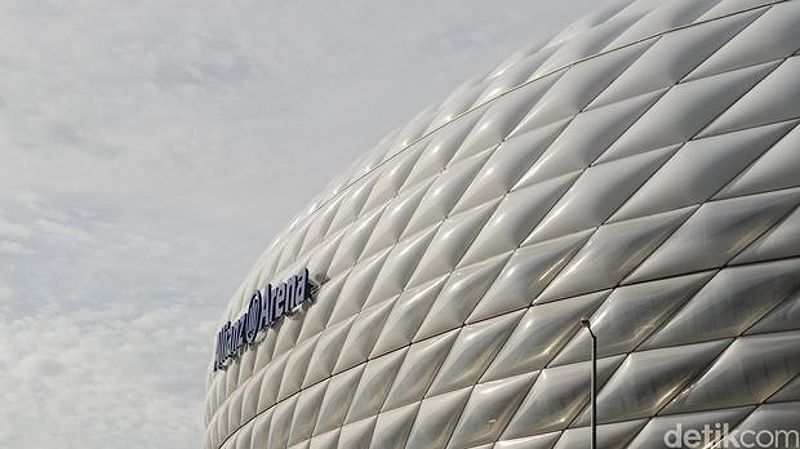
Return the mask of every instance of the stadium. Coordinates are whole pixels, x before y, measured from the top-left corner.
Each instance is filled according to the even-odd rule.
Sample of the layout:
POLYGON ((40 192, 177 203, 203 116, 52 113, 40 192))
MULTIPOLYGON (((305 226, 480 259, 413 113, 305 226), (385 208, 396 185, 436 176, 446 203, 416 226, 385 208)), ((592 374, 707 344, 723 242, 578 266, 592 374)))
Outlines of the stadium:
POLYGON ((233 296, 209 345, 205 449, 402 449, 588 449, 590 437, 591 334, 580 323, 585 318, 597 340, 597 438, 601 448, 664 448, 668 432, 714 426, 740 431, 796 428, 800 418, 800 81, 800 0, 640 0, 617 2, 582 19, 549 40, 523 48, 490 73, 473 78, 393 132, 327 187, 264 251, 233 296))

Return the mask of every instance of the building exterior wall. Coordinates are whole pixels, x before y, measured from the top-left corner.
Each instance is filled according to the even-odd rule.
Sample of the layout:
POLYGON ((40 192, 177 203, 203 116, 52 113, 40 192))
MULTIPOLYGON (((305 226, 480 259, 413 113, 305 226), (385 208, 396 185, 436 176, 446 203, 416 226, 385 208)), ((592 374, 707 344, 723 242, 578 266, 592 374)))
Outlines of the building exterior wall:
POLYGON ((663 448, 663 434, 680 422, 685 429, 719 423, 738 429, 778 427, 800 422, 800 59, 800 0, 642 0, 618 3, 581 20, 551 40, 516 53, 490 74, 467 81, 442 103, 429 108, 387 138, 335 182, 266 249, 233 298, 219 327, 245 314, 255 291, 282 282, 307 268, 314 292, 293 311, 260 332, 219 370, 209 363, 205 448, 251 449, 400 448, 563 449, 588 447, 589 338, 579 319, 590 316, 599 344, 599 441, 601 447, 663 448))

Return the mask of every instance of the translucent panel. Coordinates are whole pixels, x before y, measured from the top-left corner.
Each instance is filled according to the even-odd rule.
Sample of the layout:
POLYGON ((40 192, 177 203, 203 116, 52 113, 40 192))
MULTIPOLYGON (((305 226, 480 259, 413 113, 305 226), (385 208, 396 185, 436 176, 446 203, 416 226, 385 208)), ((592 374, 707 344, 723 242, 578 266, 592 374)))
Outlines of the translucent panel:
POLYGON ((344 420, 365 367, 361 366, 354 369, 341 373, 330 380, 326 393, 320 406, 316 425, 313 434, 318 435, 341 426, 344 420))
POLYGON ((237 363, 234 363, 224 371, 225 376, 222 380, 225 384, 223 388, 222 396, 223 398, 228 397, 233 393, 238 385, 239 372, 241 365, 237 363))
POLYGON ((299 391, 307 369, 312 354, 313 354, 318 338, 313 338, 303 342, 290 353, 281 381, 278 397, 279 401, 299 391))
POLYGON ((377 419, 376 417, 372 417, 342 427, 338 443, 338 449, 368 449, 370 444, 371 438, 377 419))
POLYGON ((467 249, 485 224, 496 207, 500 200, 498 199, 468 211, 451 216, 440 225, 435 236, 428 246, 409 282, 410 286, 416 286, 434 278, 452 271, 456 266, 467 249))
POLYGON ((793 127, 795 123, 782 123, 689 142, 685 145, 651 177, 645 185, 614 215, 613 220, 623 220, 679 208, 706 201, 764 152, 793 127))
MULTIPOLYGON (((631 353, 599 393, 598 398, 597 411, 600 422, 605 423, 651 416, 657 412, 711 361, 716 357, 730 344, 730 340, 716 340, 716 341, 648 351, 631 353)), ((574 424, 578 426, 589 425, 589 415, 586 411, 574 424)))
POLYGON ((448 356, 445 360, 438 372, 427 396, 433 396, 475 384, 495 356, 519 321, 522 315, 521 311, 482 322, 466 326, 462 329, 448 356))
POLYGON ((376 225, 383 212, 383 208, 379 208, 363 216, 350 227, 345 233, 337 250, 334 255, 330 265, 330 270, 334 272, 339 272, 349 268, 356 264, 368 238, 373 234, 376 225))
POLYGON ((390 300, 376 305, 361 312, 355 321, 342 348, 337 362, 333 372, 339 372, 366 361, 371 352, 380 332, 394 305, 394 300, 390 300))
POLYGON ((462 326, 467 318, 498 274, 508 258, 504 255, 453 272, 427 315, 415 337, 416 341, 462 326))
MULTIPOLYGON (((338 209, 330 228, 330 232, 335 232, 342 229, 347 225, 353 222, 358 216, 363 206, 377 179, 373 176, 362 180, 348 190, 346 195, 338 209)), ((279 271, 285 267, 278 266, 279 271)))
POLYGON ((685 435, 685 431, 702 431, 706 426, 715 431, 715 424, 726 425, 732 428, 751 411, 753 407, 744 407, 714 411, 656 417, 650 420, 647 424, 636 436, 627 447, 631 449, 647 449, 655 447, 662 447, 666 444, 682 444, 679 435, 676 431, 679 425, 685 435))
POLYGON ((472 389, 468 387, 460 390, 426 399, 422 401, 413 427, 409 436, 406 448, 431 449, 440 449, 444 448, 469 397, 472 389))
POLYGON ((800 75, 800 57, 794 57, 788 59, 775 69, 772 73, 717 119, 708 128, 703 131, 702 135, 712 135, 780 121, 800 117, 800 104, 795 100, 800 94, 800 85, 796 81, 800 75))
POLYGON ((335 449, 337 448, 340 430, 336 429, 321 435, 317 436, 311 439, 309 445, 309 449, 335 449))
POLYGON ((390 149, 384 157, 384 160, 393 156, 407 147, 422 136, 430 123, 436 110, 436 105, 431 105, 421 111, 414 116, 398 134, 394 139, 390 149))
POLYGON ((638 58, 653 42, 644 42, 612 52, 601 55, 576 65, 567 69, 544 96, 530 110, 513 134, 537 128, 577 114, 583 109, 619 74, 638 58))
POLYGON ((414 185, 439 173, 445 168, 452 158, 485 109, 485 108, 470 113, 454 121, 445 128, 440 129, 433 134, 423 153, 412 170, 403 188, 414 185))
MULTIPOLYGON (((597 426, 597 446, 605 448, 613 448, 615 449, 624 447, 642 427, 646 424, 647 420, 637 420, 597 426)), ((564 432, 554 447, 554 449, 585 449, 586 443, 590 437, 590 431, 589 427, 582 427, 584 428, 570 429, 564 432)))
POLYGON ((451 167, 442 173, 432 185, 419 205, 409 207, 416 208, 409 224, 406 234, 417 232, 443 220, 450 214, 451 210, 472 180, 491 155, 493 151, 486 151, 451 167))
POLYGON ((419 406, 418 404, 413 404, 408 406, 381 414, 378 417, 373 435, 371 439, 370 449, 404 449, 407 437, 412 425, 419 406))
POLYGON ((783 191, 708 203, 704 205, 652 255, 628 278, 630 282, 639 281, 716 267, 724 264, 795 207, 800 200, 800 188, 790 191, 783 191))
POLYGON ((340 232, 327 240, 322 244, 314 248, 314 250, 309 256, 308 264, 310 271, 313 267, 315 275, 322 279, 329 279, 334 278, 343 274, 343 272, 335 272, 330 269, 330 264, 338 246, 345 233, 340 232))
POLYGON ((318 411, 324 397, 328 384, 327 380, 310 388, 305 390, 300 395, 294 413, 294 417, 289 430, 289 437, 288 444, 291 445, 310 439, 316 423, 318 411))
POLYGON ((345 172, 345 185, 342 186, 341 190, 346 191, 350 184, 361 178, 379 166, 391 149, 393 143, 396 139, 401 129, 399 127, 394 129, 384 136, 372 150, 366 153, 355 161, 345 172))
POLYGON ((298 338, 300 329, 302 325, 302 319, 296 315, 284 315, 272 329, 276 333, 274 354, 277 355, 287 352, 298 346, 298 338))
POLYGON ((721 271, 660 330, 643 345, 648 348, 670 346, 739 335, 800 287, 800 260, 790 260, 728 268, 721 271))
POLYGON ((469 447, 480 444, 493 442, 508 422, 535 378, 536 374, 528 374, 507 379, 480 384, 476 386, 461 417, 450 441, 449 447, 469 447))
POLYGON ((543 368, 579 328, 581 318, 590 315, 608 295, 607 291, 536 306, 529 309, 484 376, 484 380, 492 380, 530 372, 543 368))
POLYGON ((489 79, 494 79, 498 77, 503 77, 509 70, 513 70, 517 65, 523 63, 523 60, 532 55, 539 54, 541 51, 548 52, 543 48, 546 42, 542 40, 530 43, 521 48, 505 58, 487 77, 489 79))
POLYGON ((582 293, 613 287, 644 259, 671 233, 690 215, 693 209, 689 208, 638 219, 603 226, 599 228, 586 244, 541 295, 536 302, 549 301, 582 293))
POLYGON ((294 396, 285 401, 278 403, 274 411, 270 426, 270 444, 274 447, 287 447, 289 432, 284 431, 291 426, 295 406, 297 402, 297 396, 294 396))
POLYGON ((437 227, 432 227, 398 243, 389 254, 370 288, 369 295, 364 305, 368 307, 399 294, 404 290, 407 282, 437 231, 437 227))
POLYGON ((599 53, 604 47, 634 22, 639 17, 622 17, 617 20, 609 21, 605 22, 576 35, 563 43, 559 49, 537 71, 534 76, 545 73, 572 63, 585 57, 599 53))
POLYGON ((241 429, 237 432, 236 439, 236 445, 235 445, 237 449, 245 449, 249 448, 252 438, 252 433, 253 429, 249 426, 241 429))
POLYGON ((717 18, 726 15, 740 12, 745 10, 775 3, 775 0, 723 0, 700 17, 698 18, 696 22, 717 18))
POLYGON ((493 72, 489 77, 490 82, 488 82, 485 89, 475 103, 479 104, 492 99, 525 82, 531 75, 556 49, 550 48, 535 53, 520 60, 510 66, 500 67, 493 72))
POLYGON ((650 11, 640 20, 628 27, 610 46, 612 47, 627 44, 663 31, 688 24, 721 0, 707 0, 703 1, 689 0, 674 0, 669 2, 660 2, 659 6, 650 11))
POLYGON ((445 275, 421 286, 404 292, 397 300, 385 325, 379 330, 380 334, 370 357, 375 357, 404 346, 410 343, 427 315, 431 307, 449 276, 445 275))
POLYGON ((545 127, 511 137, 500 145, 466 191, 454 209, 456 212, 466 210, 500 197, 509 192, 525 171, 548 147, 564 128, 567 123, 562 121, 545 127))
POLYGON ((800 18, 800 6, 795 2, 784 2, 775 5, 764 12, 762 16, 754 22, 719 51, 709 57, 690 77, 696 78, 706 76, 787 57, 800 49, 800 29, 796 26, 800 18))
POLYGON ((457 338, 459 331, 454 331, 414 344, 409 348, 407 356, 402 366, 397 374, 396 379, 392 386, 385 404, 382 410, 389 410, 421 400, 427 391, 433 379, 457 338))
POLYGON ((259 449, 268 447, 269 439, 270 420, 272 416, 271 412, 267 412, 256 417, 253 426, 252 441, 258 443, 251 446, 258 449, 259 449))
POLYGON ((500 449, 548 449, 552 448, 562 433, 557 431, 530 437, 508 440, 501 440, 496 443, 495 448, 500 449))
MULTIPOLYGON (((297 339, 301 341, 319 333, 324 329, 329 319, 335 305, 334 298, 338 297, 344 282, 347 278, 344 274, 337 278, 331 279, 325 283, 325 288, 320 290, 317 296, 314 300, 314 306, 307 309, 303 318, 303 326, 297 339)), ((264 342, 261 342, 258 347, 264 346, 264 342)))
POLYGON ((242 396, 245 390, 238 390, 232 396, 227 405, 228 410, 227 421, 227 426, 225 430, 225 435, 229 435, 237 429, 242 421, 241 412, 242 396))
POLYGON ((673 154, 674 149, 668 148, 589 167, 583 173, 527 238, 525 242, 538 242, 558 237, 565 234, 599 226, 673 154))
POLYGON ((776 190, 800 185, 800 179, 796 175, 800 167, 800 153, 796 150, 800 144, 800 128, 796 128, 788 134, 732 182, 722 190, 719 197, 730 197, 776 190))
POLYGON ((503 270, 483 297, 466 322, 474 322, 524 307, 529 306, 537 296, 589 237, 590 232, 586 231, 535 245, 527 246, 515 251, 503 270))
POLYGON ((587 30, 611 20, 615 20, 618 13, 634 0, 622 0, 600 5, 600 6, 571 24, 554 36, 547 42, 547 46, 556 46, 574 37, 587 30))
POLYGON ((557 47, 574 38, 582 33, 595 27, 603 24, 615 18, 617 13, 634 0, 625 0, 620 2, 613 2, 609 5, 604 5, 596 9, 572 23, 562 30, 557 34, 545 42, 545 48, 552 47, 557 47))
POLYGON ((796 377, 785 385, 776 393, 769 399, 769 402, 777 402, 796 401, 800 401, 800 376, 796 377))
POLYGON ((494 448, 494 444, 490 443, 487 444, 478 446, 474 446, 473 448, 470 449, 492 449, 494 448))
POLYGON ((351 423, 378 413, 388 393, 394 378, 403 361, 406 350, 394 352, 368 362, 362 375, 345 422, 351 423))
POLYGON ((665 408, 664 413, 680 413, 715 408, 733 407, 758 403, 762 402, 800 372, 800 330, 782 333, 751 336, 737 339, 709 369, 706 373, 665 408))
POLYGON ((489 221, 465 255, 462 264, 467 265, 517 248, 546 213, 577 177, 577 173, 566 175, 519 190, 513 192, 504 198, 489 221))
POLYGON ((450 127, 452 122, 456 122, 464 115, 468 115, 474 112, 477 105, 477 99, 486 90, 486 78, 481 74, 470 79, 465 82, 443 102, 438 112, 432 121, 426 132, 430 132, 435 131, 443 127, 445 128, 450 127))
POLYGON ((786 403, 766 404, 760 406, 735 428, 742 439, 742 445, 755 442, 763 447, 769 447, 788 448, 797 447, 800 441, 800 435, 798 435, 797 424, 800 420, 800 402, 790 402, 786 403), (755 433, 755 438, 746 439, 748 435, 752 437, 755 433))
POLYGON ((287 357, 285 355, 273 361, 267 367, 259 391, 258 410, 263 410, 275 404, 280 386, 280 382, 276 380, 281 378, 284 370, 287 357))
POLYGON ((264 379, 256 375, 254 375, 247 379, 242 399, 242 422, 246 422, 252 419, 258 413, 258 404, 259 390, 261 386, 261 381, 264 379))
POLYGON ((305 241, 300 252, 305 252, 322 242, 330 226, 341 201, 341 198, 327 204, 315 213, 311 219, 305 241))
MULTIPOLYGON (((295 267, 300 254, 300 248, 308 231, 310 223, 306 220, 297 224, 297 228, 288 236, 285 245, 281 252, 281 257, 278 265, 281 267, 286 267, 295 264, 295 267)), ((354 243, 358 246, 358 241, 354 243)))
POLYGON ((592 109, 578 114, 555 141, 526 173, 518 183, 518 187, 525 186, 561 175, 586 168, 604 151, 664 93, 660 91, 643 95, 596 109, 592 109))
POLYGON ((776 65, 772 63, 755 67, 748 68, 678 85, 671 89, 649 110, 637 121, 599 158, 601 162, 623 157, 653 149, 665 147, 688 140, 769 73, 776 65))
POLYGON ((594 101, 592 105, 603 105, 675 85, 694 68, 756 18, 758 13, 745 13, 683 29, 664 35, 644 53, 633 67, 623 73, 594 101))
POLYGON ((540 99, 558 77, 557 75, 553 75, 524 86, 501 97, 494 101, 483 116, 474 127, 453 159, 458 160, 467 158, 479 152, 496 145, 506 138, 532 106, 540 99))
POLYGON ((385 209, 374 229, 369 240, 366 244, 363 253, 364 257, 368 257, 398 242, 412 216, 417 209, 424 195, 427 191, 431 183, 421 183, 413 188, 407 190, 392 200, 391 202, 385 209))
MULTIPOLYGON (((705 272, 697 274, 627 286, 615 289, 609 297, 591 317, 591 326, 598 338, 598 356, 605 356, 631 352, 692 296, 713 276, 714 272, 705 272)), ((586 360, 590 358, 590 340, 588 332, 578 332, 552 362, 556 365, 586 360)))
MULTIPOLYGON (((502 440, 511 439, 565 429, 589 399, 590 363, 580 363, 562 367, 550 368, 541 372, 524 400, 502 434, 502 440)), ((598 385, 602 385, 610 376, 625 356, 618 356, 598 360, 598 385)))
POLYGON ((216 435, 216 439, 217 444, 221 443, 229 434, 227 419, 228 407, 222 407, 217 417, 216 421, 211 423, 215 426, 214 431, 216 435))
POLYGON ((788 330, 795 330, 800 328, 800 292, 795 292, 752 327, 746 332, 750 334, 772 332, 778 332, 788 330))
MULTIPOLYGON (((335 324, 343 321, 357 314, 361 309, 369 294, 377 276, 384 264, 391 250, 387 249, 381 253, 360 262, 350 273, 343 286, 329 321, 329 325, 335 324)), ((428 234, 432 237, 433 232, 431 230, 428 234)))
POLYGON ((796 210, 771 229, 737 256, 732 262, 736 264, 741 263, 748 263, 765 260, 791 257, 800 255, 800 246, 794 243, 800 241, 800 209, 794 209, 796 210))

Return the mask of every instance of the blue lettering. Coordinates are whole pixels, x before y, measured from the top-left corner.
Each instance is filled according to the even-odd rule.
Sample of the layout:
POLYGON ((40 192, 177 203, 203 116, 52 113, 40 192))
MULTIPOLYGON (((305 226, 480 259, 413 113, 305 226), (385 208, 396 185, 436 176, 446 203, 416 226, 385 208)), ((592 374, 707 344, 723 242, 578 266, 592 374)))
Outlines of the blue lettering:
POLYGON ((297 306, 295 295, 296 289, 296 276, 292 276, 291 278, 284 283, 285 295, 285 314, 291 314, 297 306))
POLYGON ((285 298, 285 286, 286 284, 282 282, 277 285, 274 292, 275 297, 273 306, 274 308, 274 320, 282 316, 284 312, 285 298))
POLYGON ((247 312, 245 316, 245 340, 247 344, 252 344, 255 340, 259 328, 262 296, 260 291, 256 290, 251 298, 250 304, 247 312))
POLYGON ((285 314, 290 314, 300 307, 304 301, 311 299, 312 295, 308 269, 304 268, 299 273, 276 285, 268 284, 264 287, 264 291, 257 290, 252 294, 246 312, 234 321, 229 321, 218 331, 213 370, 225 369, 228 359, 235 358, 244 347, 254 343, 259 331, 269 327, 285 314))

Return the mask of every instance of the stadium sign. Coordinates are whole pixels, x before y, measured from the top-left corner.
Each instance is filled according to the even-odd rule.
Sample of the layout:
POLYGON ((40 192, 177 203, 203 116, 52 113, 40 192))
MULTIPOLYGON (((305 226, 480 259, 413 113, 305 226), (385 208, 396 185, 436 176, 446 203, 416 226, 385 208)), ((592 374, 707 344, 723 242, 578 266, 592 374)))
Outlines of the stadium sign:
POLYGON ((302 306, 302 304, 312 298, 312 285, 309 279, 309 270, 305 268, 299 273, 276 285, 268 284, 261 290, 257 290, 251 295, 247 311, 236 320, 228 322, 218 331, 214 364, 214 371, 226 369, 228 360, 236 357, 243 348, 255 342, 258 332, 272 326, 281 316, 291 314, 302 306))

